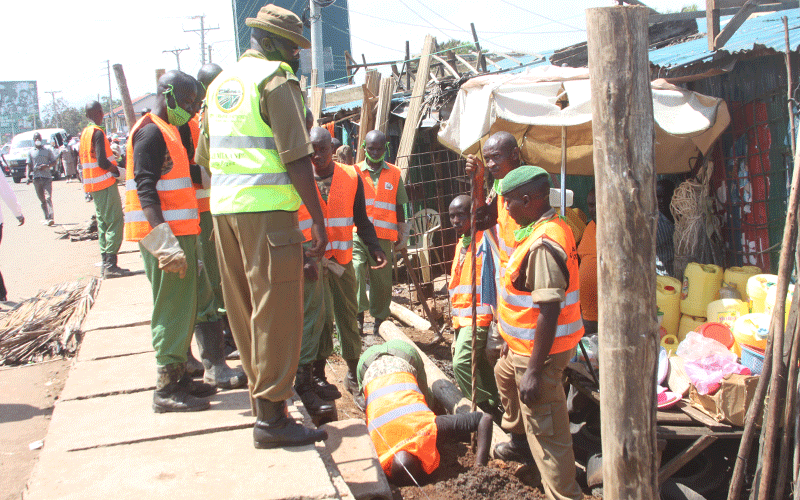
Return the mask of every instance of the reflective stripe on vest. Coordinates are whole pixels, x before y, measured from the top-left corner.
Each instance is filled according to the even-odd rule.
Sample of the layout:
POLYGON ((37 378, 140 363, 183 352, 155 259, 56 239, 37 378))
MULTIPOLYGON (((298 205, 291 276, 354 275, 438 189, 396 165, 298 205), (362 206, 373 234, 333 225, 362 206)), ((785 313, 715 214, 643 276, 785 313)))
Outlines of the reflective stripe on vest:
MULTIPOLYGON (((451 317, 453 328, 456 329, 471 326, 473 321, 472 312, 472 263, 471 244, 464 255, 463 262, 459 263, 463 247, 462 240, 458 240, 453 261, 451 268, 450 281, 448 288, 451 304, 451 317)), ((477 326, 488 327, 491 323, 492 319, 491 306, 482 304, 481 295, 481 272, 483 255, 481 249, 484 231, 476 231, 475 242, 479 250, 476 256, 476 304, 477 326)))
POLYGON ((574 348, 584 331, 580 311, 578 263, 573 234, 568 225, 556 215, 535 228, 532 234, 519 244, 509 259, 506 272, 503 278, 503 286, 499 288, 498 301, 498 326, 501 336, 506 340, 510 349, 519 354, 530 355, 533 348, 539 312, 539 306, 533 302, 530 292, 516 289, 513 282, 519 277, 521 268, 525 265, 532 245, 542 237, 562 248, 567 256, 567 267, 569 282, 557 321, 555 338, 549 354, 556 354, 574 348))
POLYGON ((497 244, 500 251, 499 255, 501 263, 501 269, 504 269, 510 257, 513 253, 517 245, 515 238, 514 233, 520 227, 510 215, 507 210, 504 203, 504 197, 498 194, 497 201, 497 206, 498 216, 497 225, 498 229, 497 234, 497 244))
POLYGON ((439 466, 439 455, 436 445, 437 428, 435 422, 435 415, 426 404, 416 379, 412 374, 405 372, 396 372, 380 376, 368 383, 364 390, 367 403, 366 414, 368 431, 375 447, 383 470, 390 476, 394 455, 400 451, 405 451, 418 458, 427 474, 432 472, 439 466))
MULTIPOLYGON (((79 148, 79 159, 82 169, 83 185, 84 191, 89 193, 99 191, 115 184, 117 179, 107 170, 99 167, 97 160, 97 152, 93 151, 93 137, 96 130, 103 131, 99 127, 93 124, 89 124, 81 133, 79 148)), ((107 138, 103 132, 103 137, 105 148, 104 154, 109 162, 113 165, 117 165, 116 158, 111 149, 107 138)))
MULTIPOLYGON (((353 208, 358 185, 358 177, 352 167, 335 163, 327 203, 322 197, 317 186, 318 198, 325 222, 328 243, 324 256, 329 259, 333 258, 340 264, 345 265, 352 261, 353 235, 354 220, 353 215, 353 208)), ((306 242, 311 240, 311 228, 313 224, 310 214, 303 204, 298 211, 299 228, 303 231, 306 242)))
POLYGON ((297 211, 301 203, 299 195, 294 187, 278 154, 272 130, 261 118, 260 104, 262 83, 282 69, 290 79, 294 77, 290 67, 284 63, 269 61, 263 58, 245 55, 234 66, 222 72, 209 86, 206 101, 209 143, 209 165, 211 173, 211 186, 210 205, 212 214, 222 214, 273 211, 297 211))
MULTIPOLYGON (((172 231, 176 236, 195 235, 200 234, 197 200, 190 176, 188 156, 177 129, 152 113, 148 113, 137 122, 130 132, 127 145, 129 151, 134 151, 133 139, 137 130, 147 121, 154 123, 159 129, 166 144, 168 153, 172 161, 172 167, 164 173, 156 184, 156 190, 158 194, 164 219, 168 222, 172 231)), ((124 227, 125 239, 129 241, 139 241, 153 230, 143 213, 134 178, 134 154, 129 154, 126 159, 125 223, 124 227)))
POLYGON ((375 228, 378 238, 392 241, 396 241, 398 237, 398 225, 396 207, 397 190, 401 179, 400 170, 392 164, 384 163, 389 168, 382 168, 376 185, 372 180, 368 166, 365 161, 355 166, 363 181, 366 206, 368 216, 375 228))

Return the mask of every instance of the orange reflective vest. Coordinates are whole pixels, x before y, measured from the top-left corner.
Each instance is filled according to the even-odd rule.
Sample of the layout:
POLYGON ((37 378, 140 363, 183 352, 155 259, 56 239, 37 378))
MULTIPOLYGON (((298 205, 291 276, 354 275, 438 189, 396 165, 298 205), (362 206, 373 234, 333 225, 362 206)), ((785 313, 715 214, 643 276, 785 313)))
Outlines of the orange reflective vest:
POLYGON ((197 203, 190 176, 188 158, 177 128, 171 125, 152 113, 148 113, 136 123, 130 132, 127 145, 128 151, 126 162, 125 222, 124 231, 125 239, 129 241, 139 241, 153 230, 143 212, 138 195, 136 183, 134 179, 134 147, 133 140, 135 133, 147 118, 159 127, 165 141, 172 166, 167 172, 163 173, 156 185, 164 218, 176 236, 200 234, 197 203))
POLYGON ((459 257, 462 251, 463 245, 461 240, 458 241, 452 265, 449 287, 449 292, 451 303, 451 314, 453 329, 472 326, 472 307, 471 303, 472 297, 472 260, 471 247, 477 244, 476 263, 476 282, 477 286, 476 299, 477 325, 481 327, 488 327, 493 319, 490 306, 481 303, 481 268, 483 260, 483 255, 480 248, 483 235, 483 231, 477 231, 474 242, 467 249, 463 262, 459 266, 459 257))
POLYGON ((521 228, 511 216, 506 209, 503 196, 498 194, 497 199, 497 211, 498 215, 497 224, 497 240, 499 252, 499 256, 501 265, 501 276, 506 265, 510 257, 513 253, 517 245, 513 232, 521 228))
MULTIPOLYGON (((328 243, 324 257, 329 258, 335 258, 338 263, 344 265, 352 261, 354 219, 353 214, 353 207, 357 190, 358 178, 355 170, 351 167, 335 163, 333 177, 327 202, 325 202, 317 189, 317 193, 324 217, 328 243)), ((303 203, 298 210, 299 227, 303 232, 306 241, 310 241, 312 221, 310 214, 303 203)))
POLYGON ((385 163, 388 168, 382 168, 378 181, 377 186, 372 181, 366 161, 360 163, 355 167, 361 175, 363 181, 367 214, 374 226, 378 238, 396 242, 398 237, 398 224, 396 210, 396 203, 397 191, 401 177, 400 170, 392 164, 385 163))
MULTIPOLYGON (((210 211, 210 189, 204 189, 202 184, 193 183, 198 205, 198 211, 201 213, 210 211)), ((195 150, 196 150, 199 138, 200 130, 200 113, 198 113, 189 120, 188 125, 190 129, 192 139, 195 150)), ((189 163, 193 165, 194 159, 189 157, 189 163)))
POLYGON ((440 458, 436 444, 437 428, 435 422, 435 415, 426 404, 415 377, 409 372, 395 372, 373 379, 365 388, 367 426, 384 472, 390 476, 393 459, 397 451, 406 451, 419 459, 426 473, 430 474, 438 467, 440 458))
POLYGON ((519 277, 521 267, 526 264, 531 247, 540 238, 544 238, 554 243, 564 250, 567 256, 568 286, 558 319, 555 339, 549 354, 554 354, 566 351, 576 346, 584 332, 580 311, 578 259, 572 231, 562 219, 554 215, 552 218, 540 224, 529 237, 519 244, 509 260, 503 280, 504 286, 499 289, 498 298, 498 326, 500 334, 506 341, 510 349, 519 354, 530 356, 534 345, 539 308, 532 300, 531 292, 517 289, 513 282, 519 277))
MULTIPOLYGON (((94 124, 89 124, 81 133, 79 148, 79 159, 82 166, 83 183, 84 191, 89 193, 99 191, 115 184, 116 179, 111 172, 100 167, 97 161, 97 154, 93 149, 92 139, 95 131, 98 130, 102 132, 101 128, 94 124)), ((108 139, 103 132, 105 147, 105 155, 110 163, 117 165, 116 157, 112 151, 108 139)))

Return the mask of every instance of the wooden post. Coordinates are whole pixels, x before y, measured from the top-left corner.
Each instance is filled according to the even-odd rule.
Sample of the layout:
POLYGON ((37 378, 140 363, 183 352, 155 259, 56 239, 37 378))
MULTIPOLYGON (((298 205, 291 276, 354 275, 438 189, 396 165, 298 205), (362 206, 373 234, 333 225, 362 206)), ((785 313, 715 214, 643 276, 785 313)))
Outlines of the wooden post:
POLYGON ((325 89, 318 87, 316 85, 312 87, 312 91, 311 110, 314 117, 314 122, 315 126, 318 126, 320 122, 323 99, 324 99, 325 89))
POLYGON ((481 70, 484 74, 487 70, 486 67, 486 60, 481 48, 475 28, 474 23, 470 23, 473 38, 478 55, 477 60, 477 64, 481 70))
POLYGON ((157 69, 155 70, 155 74, 156 86, 160 79, 165 73, 165 69, 157 69))
POLYGON ((405 43, 405 57, 406 79, 406 89, 407 91, 411 89, 410 61, 410 44, 408 40, 405 43))
POLYGON ((786 16, 782 16, 782 21, 784 26, 785 46, 785 62, 787 73, 787 97, 788 113, 790 124, 790 136, 793 157, 796 153, 796 133, 794 113, 793 94, 794 86, 791 62, 791 49, 789 36, 788 19, 786 16))
POLYGON ((377 104, 376 118, 374 128, 386 134, 388 129, 388 122, 391 105, 391 100, 396 88, 396 80, 391 77, 384 77, 381 80, 377 104))
POLYGON ((121 64, 114 64, 113 68, 118 85, 121 96, 126 123, 128 130, 132 129, 136 121, 136 117, 128 88, 126 79, 123 68, 121 64))
POLYGON ((648 8, 633 6, 587 9, 588 64, 591 81, 595 179, 598 217, 597 251, 598 257, 600 395, 604 498, 611 500, 634 498, 644 500, 658 499, 655 374, 658 344, 655 299, 656 282, 655 263, 656 200, 655 194, 654 124, 648 53, 648 8))
POLYGON ((413 146, 415 141, 422 109, 422 105, 429 74, 431 55, 435 42, 435 38, 427 34, 423 47, 416 74, 415 83, 413 89, 397 155, 396 166, 400 169, 403 180, 406 180, 410 156, 413 151, 413 146))
POLYGON ((376 70, 371 70, 366 72, 366 79, 364 84, 362 85, 363 93, 361 112, 359 126, 359 138, 357 146, 356 158, 356 162, 359 163, 365 159, 365 151, 362 145, 368 132, 372 131, 375 123, 374 106, 376 97, 379 92, 380 86, 380 73, 376 70))
POLYGON ((708 39, 708 49, 712 51, 716 50, 716 45, 715 40, 720 31, 720 11, 717 4, 719 0, 706 0, 707 37, 708 39))

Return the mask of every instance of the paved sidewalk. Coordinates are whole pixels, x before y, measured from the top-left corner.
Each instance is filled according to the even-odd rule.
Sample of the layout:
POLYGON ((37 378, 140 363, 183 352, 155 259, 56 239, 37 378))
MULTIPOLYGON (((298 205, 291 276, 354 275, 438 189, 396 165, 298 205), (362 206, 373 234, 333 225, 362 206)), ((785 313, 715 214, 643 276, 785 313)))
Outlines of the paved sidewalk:
MULTIPOLYGON (((148 498, 239 499, 350 499, 354 498, 324 444, 285 449, 255 450, 252 441, 253 422, 247 390, 222 391, 211 397, 211 410, 192 413, 155 414, 151 407, 156 371, 155 357, 150 342, 149 319, 152 305, 150 289, 136 245, 125 243, 119 258, 119 265, 140 273, 134 276, 103 281, 95 303, 84 323, 85 336, 60 399, 56 405, 42 452, 23 497, 30 500, 115 498, 119 500, 148 498)), ((368 472, 376 487, 366 489, 386 491, 385 478, 375 476, 374 461, 370 462, 369 451, 360 446, 344 459, 361 458, 363 466, 359 472, 363 479, 368 472)), ((289 408, 295 418, 311 421, 298 401, 289 408)))

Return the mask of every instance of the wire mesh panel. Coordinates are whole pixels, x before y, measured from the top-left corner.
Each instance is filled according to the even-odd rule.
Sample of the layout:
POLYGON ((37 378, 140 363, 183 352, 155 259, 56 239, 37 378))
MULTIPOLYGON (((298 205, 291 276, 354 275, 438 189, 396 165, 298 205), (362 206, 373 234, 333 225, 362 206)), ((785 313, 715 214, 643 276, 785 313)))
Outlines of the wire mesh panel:
MULTIPOLYGON (((410 266, 419 283, 422 294, 429 299, 429 305, 435 306, 434 315, 440 317, 436 322, 449 324, 450 308, 447 290, 451 266, 458 236, 449 219, 448 208, 452 199, 461 194, 470 194, 470 184, 464 170, 464 159, 457 154, 444 148, 436 142, 435 131, 419 135, 413 154, 409 158, 409 164, 405 184, 409 199, 406 209, 406 218, 412 225, 408 248, 410 266)), ((396 274, 394 299, 409 306, 418 302, 416 290, 402 258, 398 254, 395 269, 396 274)))

